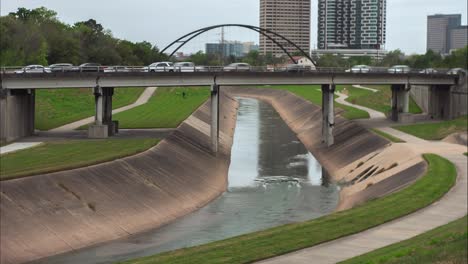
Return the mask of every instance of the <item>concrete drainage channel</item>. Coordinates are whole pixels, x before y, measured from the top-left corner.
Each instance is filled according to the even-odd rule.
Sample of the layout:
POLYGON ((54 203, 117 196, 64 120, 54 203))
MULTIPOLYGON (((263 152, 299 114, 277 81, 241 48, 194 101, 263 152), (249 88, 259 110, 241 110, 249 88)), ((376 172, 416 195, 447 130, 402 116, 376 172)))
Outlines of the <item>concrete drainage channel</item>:
MULTIPOLYGON (((313 162, 307 152, 311 152, 327 171, 332 182, 349 181, 360 178, 341 191, 338 209, 350 208, 354 203, 346 203, 348 197, 359 196, 362 190, 370 190, 380 182, 399 172, 404 173, 418 164, 417 159, 390 162, 392 153, 403 150, 393 148, 389 142, 371 133, 352 122, 336 117, 335 146, 328 148, 320 143, 321 123, 321 112, 320 108, 288 92, 277 90, 237 88, 226 89, 229 95, 223 93, 220 106, 220 152, 216 158, 209 151, 210 116, 208 102, 201 107, 173 133, 154 148, 136 156, 87 168, 11 181, 1 182, 3 194, 11 198, 2 204, 2 221, 6 231, 1 234, 1 250, 9 254, 2 254, 2 263, 19 263, 42 258, 147 231, 161 226, 206 205, 226 190, 228 180, 227 176, 236 118, 237 104, 232 97, 239 96, 260 99, 272 105, 284 121, 306 148, 306 153, 296 153, 285 166, 297 173, 314 172, 313 168, 304 165, 313 162), (40 197, 41 207, 33 209, 34 204, 27 201, 37 201, 36 197, 40 197), (75 197, 85 197, 91 207, 75 197), (13 221, 19 217, 25 220, 20 223, 13 221), (66 192, 58 183, 68 188, 66 192)), ((276 185, 282 193, 290 194, 305 186, 320 188, 327 184, 318 183, 315 176, 308 175, 304 178, 291 176, 288 180, 274 181, 267 177, 259 181, 250 180, 250 190, 275 190, 268 187, 276 185)), ((335 210, 337 197, 328 201, 329 210, 335 210)), ((299 214, 304 218, 292 218, 292 221, 302 221, 315 216, 299 214)), ((295 209, 277 212, 278 215, 295 214, 295 209)), ((263 155, 275 164, 282 164, 271 156, 263 155)), ((371 199, 380 194, 371 192, 364 198, 371 199)), ((146 247, 144 255, 155 253, 146 247)), ((331 183, 330 195, 337 194, 331 183)), ((130 244, 121 239, 119 247, 130 244)), ((236 194, 236 190, 232 189, 225 195, 236 194)), ((211 204, 194 214, 208 210, 211 204)), ((264 147, 267 154, 274 150, 264 147)), ((191 215, 174 223, 190 219, 191 215)), ((189 235, 181 231, 180 238, 189 235)), ((222 201, 223 195, 212 204, 222 201)), ((278 176, 274 173, 266 173, 268 176, 278 176)), ((240 195, 246 194, 242 186, 240 195)), ((253 232, 254 228, 241 232, 253 232)), ((240 206, 231 204, 232 209, 240 206)), ((48 258, 47 264, 55 258, 48 258)), ((399 186, 391 186, 393 191, 399 186)))

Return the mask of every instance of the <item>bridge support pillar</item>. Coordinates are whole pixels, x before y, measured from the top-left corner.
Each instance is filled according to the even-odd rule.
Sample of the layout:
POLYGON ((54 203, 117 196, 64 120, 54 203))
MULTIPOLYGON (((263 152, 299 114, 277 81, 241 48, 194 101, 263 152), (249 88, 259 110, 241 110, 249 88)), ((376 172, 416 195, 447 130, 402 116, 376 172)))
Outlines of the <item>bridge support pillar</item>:
POLYGON ((391 86, 392 94, 392 103, 391 120, 395 121, 396 122, 403 122, 407 119, 408 119, 409 108, 410 96, 410 86, 408 85, 393 85, 391 86))
POLYGON ((30 89, 12 90, 0 89, 0 144, 8 143, 23 137, 34 135, 35 125, 35 91, 30 89))
POLYGON ((219 134, 219 95, 220 89, 219 85, 215 84, 213 84, 211 88, 211 130, 210 134, 211 138, 211 148, 214 154, 218 152, 219 134))
POLYGON ((428 111, 429 109, 429 114, 432 118, 441 119, 452 119, 453 117, 451 109, 452 101, 452 95, 451 87, 447 85, 434 85, 430 87, 429 104, 428 111))
POLYGON ((98 86, 94 88, 95 104, 95 110, 96 108, 95 117, 95 123, 89 126, 88 133, 88 138, 107 138, 114 135, 118 132, 118 122, 112 120, 112 97, 114 92, 114 88, 106 87, 100 87, 98 86))
POLYGON ((323 117, 322 124, 322 140, 327 146, 331 146, 334 144, 333 129, 335 123, 334 100, 334 94, 336 86, 333 84, 330 85, 329 84, 325 85, 322 85, 322 119, 323 117))

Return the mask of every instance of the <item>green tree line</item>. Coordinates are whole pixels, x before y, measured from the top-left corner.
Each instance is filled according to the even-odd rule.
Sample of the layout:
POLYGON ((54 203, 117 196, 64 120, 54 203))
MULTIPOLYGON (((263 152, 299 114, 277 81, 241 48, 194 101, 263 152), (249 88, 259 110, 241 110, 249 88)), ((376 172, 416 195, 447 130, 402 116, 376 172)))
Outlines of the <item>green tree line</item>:
POLYGON ((93 19, 76 23, 72 25, 65 24, 57 19, 57 13, 44 7, 34 9, 18 8, 18 10, 0 18, 0 66, 16 66, 34 64, 49 65, 55 63, 72 63, 76 65, 87 62, 94 62, 106 65, 147 65, 153 62, 168 59, 159 53, 158 48, 150 43, 145 41, 135 43, 113 37, 111 33, 93 19))
POLYGON ((444 57, 438 53, 431 50, 428 51, 424 54, 405 55, 401 50, 396 50, 388 52, 386 56, 379 60, 375 60, 368 56, 359 56, 346 59, 341 56, 332 55, 330 54, 324 55, 319 58, 315 58, 320 67, 350 67, 354 65, 365 65, 381 67, 390 67, 396 65, 407 65, 413 68, 421 69, 428 68, 467 68, 468 58, 468 45, 464 48, 456 50, 449 55, 444 57))

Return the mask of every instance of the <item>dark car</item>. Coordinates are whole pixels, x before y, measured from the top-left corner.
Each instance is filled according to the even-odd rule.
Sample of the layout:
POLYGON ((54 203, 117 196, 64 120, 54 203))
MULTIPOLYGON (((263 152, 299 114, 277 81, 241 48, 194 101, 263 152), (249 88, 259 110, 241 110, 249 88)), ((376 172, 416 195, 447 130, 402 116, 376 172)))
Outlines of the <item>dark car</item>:
POLYGON ((56 63, 58 64, 53 64, 49 66, 49 68, 51 71, 52 72, 68 72, 73 71, 74 68, 72 64, 68 63, 56 63))
POLYGON ((81 64, 77 69, 74 70, 77 70, 81 72, 103 72, 103 67, 102 69, 101 64, 97 63, 83 63, 85 64, 81 64))

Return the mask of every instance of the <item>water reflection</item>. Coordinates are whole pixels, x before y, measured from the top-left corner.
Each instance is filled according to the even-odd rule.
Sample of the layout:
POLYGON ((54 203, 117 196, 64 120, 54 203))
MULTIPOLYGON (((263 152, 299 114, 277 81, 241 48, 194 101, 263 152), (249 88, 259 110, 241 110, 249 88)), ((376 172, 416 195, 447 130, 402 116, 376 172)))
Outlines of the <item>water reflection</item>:
POLYGON ((279 225, 316 218, 333 211, 338 201, 338 190, 336 185, 327 183, 326 178, 322 179, 322 167, 298 140, 292 132, 270 105, 254 99, 239 99, 240 103, 229 172, 229 185, 228 192, 201 209, 166 226, 153 231, 67 254, 50 258, 39 263, 110 263, 154 254, 175 249, 197 245, 260 230, 279 225))

